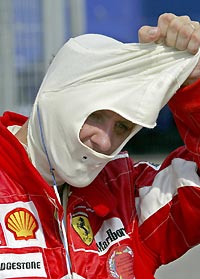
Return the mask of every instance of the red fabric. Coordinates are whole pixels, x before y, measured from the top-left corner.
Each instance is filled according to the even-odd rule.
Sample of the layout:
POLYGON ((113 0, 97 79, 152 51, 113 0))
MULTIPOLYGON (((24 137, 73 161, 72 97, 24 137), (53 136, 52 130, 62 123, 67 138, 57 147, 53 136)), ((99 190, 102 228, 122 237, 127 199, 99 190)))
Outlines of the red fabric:
MULTIPOLYGON (((63 214, 62 209, 57 200, 53 190, 42 178, 30 162, 24 149, 18 141, 3 125, 7 126, 15 124, 22 125, 27 118, 13 113, 7 113, 1 118, 0 129, 0 139, 1 143, 0 150, 0 202, 1 220, 0 235, 2 242, 5 246, 0 248, 0 254, 3 254, 6 260, 7 254, 12 264, 13 270, 10 267, 10 271, 2 266, 7 262, 1 261, 2 267, 0 270, 0 278, 6 278, 3 272, 16 272, 14 263, 18 261, 18 272, 21 272, 21 276, 16 276, 16 278, 22 278, 26 269, 20 268, 21 262, 11 254, 27 255, 27 260, 32 259, 38 260, 36 255, 41 254, 43 260, 39 264, 44 266, 47 277, 36 276, 42 267, 31 270, 36 278, 52 278, 56 279, 60 278, 66 274, 66 270, 65 251, 61 240, 58 226, 58 222, 55 217, 55 213, 61 217, 63 214), (24 233, 20 237, 14 234, 14 229, 9 230, 5 229, 9 222, 8 218, 12 212, 20 212, 19 207, 22 212, 28 212, 27 217, 32 213, 37 230, 36 234, 32 234, 26 239, 24 233), (33 245, 28 244, 32 241, 33 245)), ((22 220, 18 227, 27 226, 31 221, 26 221, 21 216, 22 220)))
MULTIPOLYGON (((169 104, 174 114, 179 129, 186 146, 180 147, 167 157, 160 168, 145 162, 133 164, 132 160, 124 153, 108 164, 90 186, 80 189, 71 186, 67 209, 67 235, 73 272, 87 279, 100 278, 110 279, 122 276, 125 279, 153 279, 155 270, 161 265, 169 262, 179 257, 200 241, 200 188, 198 182, 197 169, 192 161, 194 160, 199 164, 199 97, 200 81, 195 84, 182 89, 173 97, 169 104), (152 201, 145 204, 145 199, 152 190, 155 190, 152 201), (167 203, 161 203, 169 194, 171 195, 167 203), (186 168, 185 174, 181 169, 182 166, 186 168), (145 211, 140 212, 145 207, 145 211)), ((0 238, 4 247, 0 247, 0 255, 22 254, 35 255, 41 252, 47 277, 58 279, 67 274, 65 259, 65 252, 60 238, 59 227, 56 217, 59 216, 61 221, 63 212, 51 187, 47 185, 40 175, 30 162, 24 149, 14 136, 4 126, 16 124, 21 125, 27 118, 11 113, 7 113, 1 118, 0 129, 0 213, 1 217, 0 238), (24 244, 6 228, 6 223, 16 206, 18 210, 23 207, 31 211, 38 223, 41 235, 36 232, 36 239, 27 239, 24 244), (45 244, 41 242, 42 236, 45 240, 45 244), (34 246, 35 241, 39 241, 34 246), (9 242, 12 238, 13 242, 9 242)), ((0 270, 0 275, 4 272, 0 270)))
POLYGON ((169 105, 173 113, 176 122, 179 129, 180 134, 186 146, 187 150, 189 150, 195 161, 200 167, 200 104, 200 79, 197 82, 181 89, 176 93, 169 103, 169 105))

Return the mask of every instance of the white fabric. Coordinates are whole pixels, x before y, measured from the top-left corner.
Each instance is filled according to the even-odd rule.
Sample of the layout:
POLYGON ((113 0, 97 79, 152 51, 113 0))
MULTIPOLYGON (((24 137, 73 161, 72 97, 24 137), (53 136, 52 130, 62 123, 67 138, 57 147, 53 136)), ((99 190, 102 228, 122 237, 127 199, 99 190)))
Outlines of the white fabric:
POLYGON ((61 278, 62 279, 85 279, 85 278, 75 273, 71 274, 73 275, 67 275, 61 278))
POLYGON ((8 126, 7 129, 14 135, 20 130, 21 126, 17 125, 12 125, 14 126, 8 126))
POLYGON ((102 35, 88 34, 71 39, 63 46, 54 59, 45 77, 37 96, 29 122, 28 135, 28 146, 32 162, 48 182, 52 184, 49 168, 41 137, 38 119, 40 114, 43 135, 45 144, 50 161, 55 171, 57 183, 61 184, 65 181, 70 184, 79 187, 85 186, 92 182, 108 161, 113 159, 131 137, 143 127, 152 128, 156 125, 156 120, 159 112, 189 75, 194 68, 199 58, 199 53, 194 56, 184 51, 179 51, 159 45, 151 44, 124 44, 111 38, 102 35), (135 129, 131 134, 115 152, 109 156, 95 152, 81 143, 79 137, 80 130, 87 117, 93 112, 102 109, 112 110, 129 120, 137 124, 135 129), (39 109, 39 116, 37 112, 37 105, 39 109))
POLYGON ((178 158, 172 160, 171 165, 170 165, 158 173, 154 180, 152 185, 150 186, 143 187, 139 189, 139 196, 136 200, 136 206, 139 219, 139 223, 140 225, 151 216, 157 212, 173 199, 174 196, 177 195, 177 190, 182 187, 200 187, 200 179, 197 173, 197 167, 196 163, 178 158))

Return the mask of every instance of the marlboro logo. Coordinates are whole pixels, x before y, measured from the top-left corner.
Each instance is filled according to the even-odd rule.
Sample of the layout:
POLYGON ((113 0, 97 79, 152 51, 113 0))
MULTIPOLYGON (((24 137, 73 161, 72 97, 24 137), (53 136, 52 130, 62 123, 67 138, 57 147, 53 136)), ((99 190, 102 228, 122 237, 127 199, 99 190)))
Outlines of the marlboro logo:
POLYGON ((108 229, 106 232, 107 236, 105 240, 103 241, 101 241, 97 243, 97 247, 99 252, 102 252, 107 249, 109 245, 113 242, 126 236, 125 229, 123 228, 121 228, 115 231, 110 230, 112 229, 108 229))
POLYGON ((119 218, 115 217, 108 219, 103 222, 99 230, 95 235, 94 238, 96 242, 97 248, 100 255, 102 255, 106 253, 110 247, 114 245, 114 244, 126 239, 129 239, 129 236, 125 230, 124 226, 122 222, 119 218))

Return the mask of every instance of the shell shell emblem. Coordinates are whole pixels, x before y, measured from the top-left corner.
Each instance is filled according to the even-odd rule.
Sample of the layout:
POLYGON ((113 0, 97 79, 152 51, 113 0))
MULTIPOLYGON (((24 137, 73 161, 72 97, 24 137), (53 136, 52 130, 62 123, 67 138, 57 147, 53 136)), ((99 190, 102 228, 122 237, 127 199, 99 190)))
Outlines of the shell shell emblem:
POLYGON ((16 240, 23 240, 36 239, 36 235, 35 234, 38 229, 38 224, 36 219, 32 213, 28 210, 25 208, 16 208, 5 215, 5 223, 6 227, 14 236, 16 240))

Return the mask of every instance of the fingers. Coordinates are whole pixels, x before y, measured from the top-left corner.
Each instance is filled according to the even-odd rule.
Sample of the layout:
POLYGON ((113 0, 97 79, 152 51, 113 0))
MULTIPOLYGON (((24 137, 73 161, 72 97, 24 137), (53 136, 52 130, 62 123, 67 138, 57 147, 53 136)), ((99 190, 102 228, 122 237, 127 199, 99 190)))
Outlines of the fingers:
POLYGON ((191 38, 187 46, 188 51, 193 54, 197 53, 198 49, 199 51, 200 43, 200 26, 198 22, 198 27, 195 27, 195 28, 191 35, 191 38))
POLYGON ((170 23, 177 17, 173 14, 169 13, 164 13, 166 14, 162 14, 158 19, 158 23, 157 24, 161 31, 159 41, 158 39, 158 43, 165 41, 164 42, 166 41, 167 33, 170 23))
POLYGON ((158 22, 156 27, 146 26, 141 27, 138 32, 139 42, 144 43, 154 42, 159 43, 163 43, 168 46, 173 47, 179 50, 187 50, 194 55, 198 50, 200 46, 200 26, 199 22, 191 20, 189 16, 177 16, 173 14, 169 13, 164 13, 158 18, 158 22))
POLYGON ((166 13, 166 14, 161 15, 158 20, 158 23, 156 27, 147 26, 143 26, 139 29, 138 34, 139 42, 142 43, 156 42, 159 43, 163 42, 163 41, 166 36, 168 26, 171 20, 176 17, 175 15, 166 13))
POLYGON ((156 41, 158 43, 163 42, 168 46, 176 48, 179 50, 187 50, 191 53, 195 54, 198 50, 200 45, 200 26, 198 22, 194 21, 193 21, 187 16, 177 16, 173 14, 164 14, 159 17, 158 22, 158 26, 161 30, 161 34, 160 38, 156 41))
POLYGON ((158 40, 160 36, 160 30, 158 27, 144 26, 143 26, 139 29, 138 34, 139 42, 142 43, 146 43, 153 42, 158 40))

